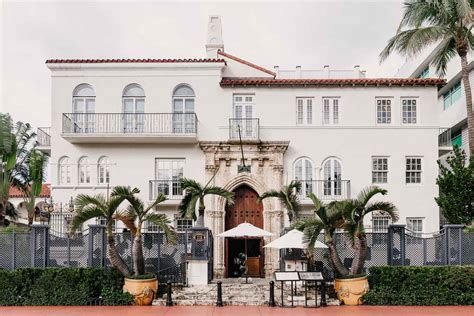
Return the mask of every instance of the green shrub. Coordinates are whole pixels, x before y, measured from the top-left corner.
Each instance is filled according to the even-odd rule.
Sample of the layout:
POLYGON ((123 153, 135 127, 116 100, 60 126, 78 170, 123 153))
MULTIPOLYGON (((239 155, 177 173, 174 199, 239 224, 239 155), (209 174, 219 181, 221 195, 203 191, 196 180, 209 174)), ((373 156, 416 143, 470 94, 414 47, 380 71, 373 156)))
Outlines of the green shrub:
POLYGON ((412 266, 399 267, 391 266, 383 267, 371 267, 369 270, 369 281, 370 289, 368 293, 364 295, 363 300, 365 304, 376 305, 474 305, 474 266, 424 266, 420 267, 412 266))
POLYGON ((116 270, 112 269, 80 268, 27 268, 13 271, 8 271, 0 270, 0 306, 9 306, 13 305, 22 306, 38 305, 39 306, 72 306, 87 305, 102 298, 103 305, 129 305, 132 301, 130 294, 123 292, 123 278, 116 270))

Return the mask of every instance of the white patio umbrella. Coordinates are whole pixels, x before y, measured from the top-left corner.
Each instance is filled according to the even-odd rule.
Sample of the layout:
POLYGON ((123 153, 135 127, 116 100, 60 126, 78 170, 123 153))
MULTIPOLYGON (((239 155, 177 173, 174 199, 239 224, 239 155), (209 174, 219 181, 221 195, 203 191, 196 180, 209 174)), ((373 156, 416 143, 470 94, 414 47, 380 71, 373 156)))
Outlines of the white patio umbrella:
POLYGON ((252 237, 267 237, 274 236, 274 234, 254 226, 249 223, 242 223, 235 227, 216 236, 224 238, 226 237, 241 238, 245 238, 245 251, 246 263, 247 261, 247 238, 252 237))
MULTIPOLYGON (((293 229, 284 235, 264 246, 264 248, 269 248, 286 249, 290 248, 299 249, 307 249, 309 244, 304 242, 304 233, 295 229, 293 229)), ((317 240, 314 246, 316 248, 329 248, 325 244, 317 240)))

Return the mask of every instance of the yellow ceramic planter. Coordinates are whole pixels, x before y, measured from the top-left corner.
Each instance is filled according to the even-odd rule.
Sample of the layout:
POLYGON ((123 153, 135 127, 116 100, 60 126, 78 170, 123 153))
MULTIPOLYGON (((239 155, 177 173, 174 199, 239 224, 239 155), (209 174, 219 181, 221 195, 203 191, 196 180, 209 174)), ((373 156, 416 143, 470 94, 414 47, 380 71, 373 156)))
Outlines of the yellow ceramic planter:
POLYGON ((349 279, 335 279, 335 289, 337 293, 337 298, 346 305, 358 305, 362 304, 361 297, 368 291, 369 287, 367 276, 362 277, 349 279))
POLYGON ((133 295, 135 299, 135 305, 151 305, 152 303, 158 288, 158 282, 156 278, 150 279, 133 279, 125 278, 123 290, 133 295))

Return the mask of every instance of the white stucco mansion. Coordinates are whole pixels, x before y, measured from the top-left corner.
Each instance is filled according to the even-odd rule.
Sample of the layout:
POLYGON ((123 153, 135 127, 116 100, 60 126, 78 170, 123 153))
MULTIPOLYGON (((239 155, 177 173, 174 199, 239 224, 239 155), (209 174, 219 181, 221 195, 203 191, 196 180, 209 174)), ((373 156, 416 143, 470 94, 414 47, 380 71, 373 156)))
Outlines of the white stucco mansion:
MULTIPOLYGON (((170 198, 159 209, 174 219, 178 230, 187 227, 193 222, 177 218, 177 207, 182 196, 179 178, 186 177, 205 183, 216 173, 211 182, 236 193, 236 206, 226 207, 222 199, 209 197, 204 222, 215 235, 246 221, 278 235, 288 221, 284 210, 276 200, 267 199, 261 204, 256 202, 257 196, 266 190, 279 188, 294 179, 302 181, 301 200, 307 213, 312 205, 305 195, 311 191, 325 201, 355 197, 360 190, 373 183, 389 190, 387 198, 399 207, 401 222, 417 233, 437 231, 439 227, 439 211, 434 199, 438 191, 435 181, 437 174, 439 119, 437 111, 438 89, 445 81, 437 79, 421 78, 368 79, 358 66, 348 71, 335 71, 326 66, 321 70, 305 70, 298 67, 293 71, 278 69, 269 70, 237 57, 224 50, 220 17, 210 16, 206 59, 149 59, 49 60, 45 64, 52 72, 52 109, 50 142, 41 147, 51 155, 51 191, 55 201, 68 201, 79 193, 107 193, 108 186, 127 185, 140 188, 142 199, 150 200, 162 191, 170 198), (243 162, 239 138, 243 143, 243 162), (250 170, 238 167, 244 163, 250 170)), ((214 268, 218 276, 224 274, 227 254, 233 246, 216 238, 214 248, 214 268)), ((277 251, 266 250, 264 268, 267 273, 278 266, 277 251)), ((389 223, 385 216, 373 216, 366 224, 376 230, 385 229, 389 223)))

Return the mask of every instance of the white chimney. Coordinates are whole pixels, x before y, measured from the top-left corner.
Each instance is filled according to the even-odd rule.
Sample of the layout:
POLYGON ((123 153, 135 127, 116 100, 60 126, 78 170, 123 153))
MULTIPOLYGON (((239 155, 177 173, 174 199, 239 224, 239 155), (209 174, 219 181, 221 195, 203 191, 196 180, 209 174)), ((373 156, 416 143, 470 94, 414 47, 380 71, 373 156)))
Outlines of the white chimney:
POLYGON ((218 58, 217 51, 219 50, 224 51, 224 46, 222 32, 222 25, 220 16, 214 15, 209 16, 208 29, 208 33, 206 47, 207 58, 218 58))
POLYGON ((296 74, 296 79, 301 79, 301 66, 296 66, 296 71, 295 76, 296 74))
POLYGON ((360 65, 356 65, 354 66, 355 78, 361 78, 360 65))
POLYGON ((330 78, 330 66, 328 65, 324 65, 324 69, 323 70, 325 77, 326 78, 330 78))
POLYGON ((277 66, 274 66, 274 71, 276 75, 276 76, 274 77, 279 78, 279 66, 275 65, 277 66))

